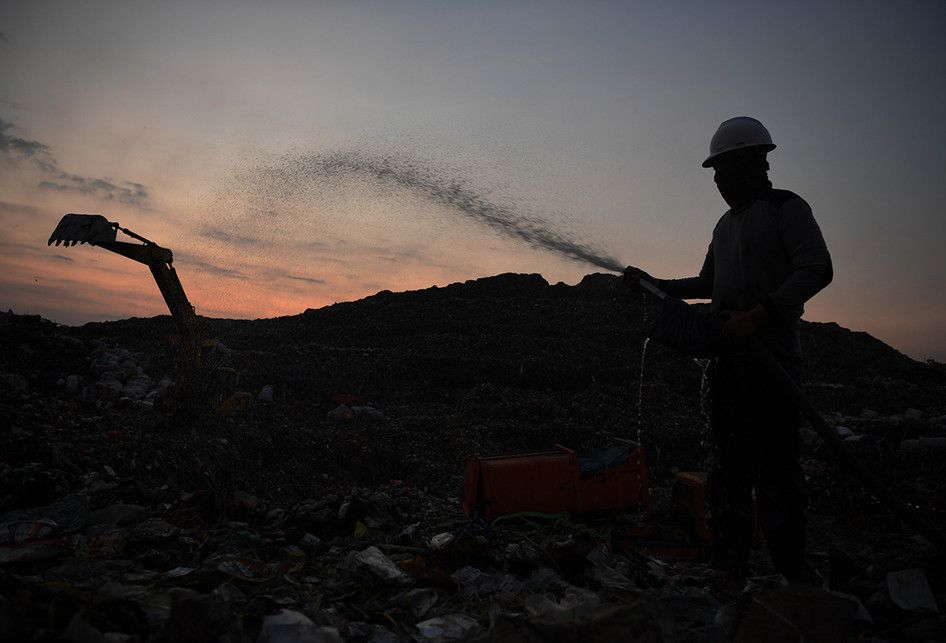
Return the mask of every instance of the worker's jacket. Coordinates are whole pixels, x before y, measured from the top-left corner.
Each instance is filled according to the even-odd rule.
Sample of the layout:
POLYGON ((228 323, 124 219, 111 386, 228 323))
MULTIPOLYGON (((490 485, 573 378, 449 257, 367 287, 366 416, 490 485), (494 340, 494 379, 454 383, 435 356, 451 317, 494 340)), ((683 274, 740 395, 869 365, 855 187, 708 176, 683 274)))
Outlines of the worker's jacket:
POLYGON ((801 355, 798 326, 805 302, 830 283, 833 277, 832 263, 822 234, 808 204, 800 197, 792 192, 767 188, 754 200, 724 213, 715 227, 702 269, 697 277, 661 281, 661 288, 673 296, 685 299, 710 298, 712 311, 717 314, 727 310, 747 311, 762 303, 772 319, 757 334, 775 354, 787 357, 801 355))

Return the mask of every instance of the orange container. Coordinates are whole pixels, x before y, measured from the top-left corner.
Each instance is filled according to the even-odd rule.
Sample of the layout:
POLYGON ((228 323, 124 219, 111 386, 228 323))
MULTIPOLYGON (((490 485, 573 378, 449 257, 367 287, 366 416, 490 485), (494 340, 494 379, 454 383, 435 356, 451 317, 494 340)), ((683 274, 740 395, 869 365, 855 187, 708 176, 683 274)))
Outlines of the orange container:
POLYGON ((710 533, 707 525, 706 504, 706 474, 702 472, 681 472, 676 475, 669 514, 666 522, 641 525, 624 530, 614 548, 619 551, 633 550, 665 561, 689 561, 702 560, 708 558, 710 533))
POLYGON ((476 515, 491 520, 503 515, 527 511, 554 513, 620 512, 630 508, 643 509, 648 505, 648 489, 643 450, 639 448, 630 448, 626 459, 588 475, 582 475, 581 459, 578 453, 559 444, 552 449, 538 452, 487 456, 472 456, 466 460, 463 495, 463 511, 469 517, 476 515))

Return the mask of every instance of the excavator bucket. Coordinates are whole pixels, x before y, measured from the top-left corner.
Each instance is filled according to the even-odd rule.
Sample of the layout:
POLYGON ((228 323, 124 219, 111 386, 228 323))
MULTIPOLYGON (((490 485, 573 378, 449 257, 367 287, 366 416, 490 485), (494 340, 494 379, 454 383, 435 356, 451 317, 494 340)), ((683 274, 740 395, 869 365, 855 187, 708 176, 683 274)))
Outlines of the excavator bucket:
POLYGON ((89 243, 94 245, 102 243, 115 242, 118 224, 109 222, 106 218, 100 215, 88 214, 70 214, 63 215, 63 217, 49 239, 47 245, 58 245, 73 246, 79 244, 89 243))

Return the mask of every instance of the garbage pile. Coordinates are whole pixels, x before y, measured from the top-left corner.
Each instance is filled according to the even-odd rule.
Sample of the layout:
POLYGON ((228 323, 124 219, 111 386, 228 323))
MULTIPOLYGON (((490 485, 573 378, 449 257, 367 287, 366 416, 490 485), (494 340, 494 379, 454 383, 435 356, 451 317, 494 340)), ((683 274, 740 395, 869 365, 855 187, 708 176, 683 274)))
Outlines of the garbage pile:
MULTIPOLYGON (((803 464, 811 494, 810 556, 824 580, 821 585, 790 586, 772 572, 764 547, 753 553, 753 576, 741 581, 713 571, 704 562, 660 560, 624 546, 623 534, 640 520, 658 520, 668 512, 674 475, 706 464, 706 420, 700 404, 701 365, 651 345, 641 367, 647 302, 615 292, 609 279, 593 275, 577 286, 549 285, 538 276, 506 275, 412 293, 386 293, 289 318, 249 321, 201 319, 202 333, 217 340, 207 367, 253 397, 248 410, 223 413, 214 408, 184 425, 153 407, 173 388, 174 353, 164 337, 175 332, 169 318, 138 319, 68 328, 31 316, 0 315, 0 410, 7 419, 0 436, 0 639, 96 641, 506 641, 591 640, 695 641, 718 640, 943 640, 946 581, 943 555, 906 529, 845 474, 812 432, 804 430, 803 464), (465 516, 459 507, 465 455, 546 448, 557 441, 583 453, 639 434, 646 450, 652 506, 647 517, 521 513, 486 522, 465 516)), ((946 370, 912 361, 868 336, 825 324, 805 324, 806 391, 838 433, 909 502, 942 521, 946 468, 938 454, 946 434, 946 370)))
POLYGON ((739 584, 697 563, 668 563, 634 553, 613 551, 613 522, 577 522, 566 516, 510 516, 491 524, 459 517, 454 503, 398 482, 278 507, 242 493, 231 497, 230 520, 215 521, 204 490, 176 495, 168 489, 139 488, 133 480, 102 477, 48 505, 4 514, 0 550, 0 628, 5 640, 41 640, 58 635, 67 640, 297 641, 522 640, 574 639, 589 635, 608 640, 629 636, 651 641, 698 641, 720 636, 742 640, 769 640, 789 622, 811 636, 869 631, 880 614, 909 619, 914 630, 940 609, 924 569, 885 561, 865 567, 856 555, 830 553, 830 589, 788 586, 780 576, 757 576, 739 584))

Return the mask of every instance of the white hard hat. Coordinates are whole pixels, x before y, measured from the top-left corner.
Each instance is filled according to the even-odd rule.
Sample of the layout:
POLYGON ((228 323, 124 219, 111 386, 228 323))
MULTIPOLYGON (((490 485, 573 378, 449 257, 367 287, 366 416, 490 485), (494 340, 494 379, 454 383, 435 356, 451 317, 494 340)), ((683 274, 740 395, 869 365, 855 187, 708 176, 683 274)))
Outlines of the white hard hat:
POLYGON ((745 116, 739 116, 727 120, 721 123, 711 140, 709 157, 702 163, 702 168, 710 167, 716 157, 727 152, 750 147, 764 147, 766 152, 773 150, 777 147, 772 141, 771 135, 762 123, 756 119, 745 116))

